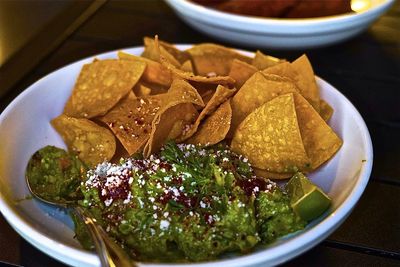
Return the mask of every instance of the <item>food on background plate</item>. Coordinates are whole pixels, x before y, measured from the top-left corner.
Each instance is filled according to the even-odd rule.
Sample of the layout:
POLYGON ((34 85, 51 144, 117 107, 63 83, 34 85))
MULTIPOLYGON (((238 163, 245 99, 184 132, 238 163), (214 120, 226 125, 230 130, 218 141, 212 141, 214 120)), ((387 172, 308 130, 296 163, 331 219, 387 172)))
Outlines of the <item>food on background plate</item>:
MULTIPOLYGON (((83 184, 73 192, 80 192, 84 196, 79 203, 90 211, 111 236, 135 257, 145 260, 183 260, 200 261, 212 259, 227 251, 249 252, 257 244, 267 244, 284 235, 304 228, 306 222, 323 213, 331 203, 316 186, 309 183, 303 174, 313 171, 333 157, 343 142, 326 122, 333 115, 333 110, 326 101, 320 98, 312 66, 305 55, 292 62, 279 59, 257 52, 253 58, 226 47, 213 44, 200 44, 183 51, 166 42, 146 37, 144 51, 141 57, 118 51, 118 59, 97 60, 84 65, 62 114, 50 122, 68 145, 68 156, 81 163, 73 166, 89 166, 90 170, 75 179, 83 184), (286 179, 292 177, 287 188, 290 195, 269 179, 286 179)), ((38 151, 53 160, 52 167, 60 177, 64 177, 62 163, 50 147, 38 151)), ((85 238, 85 232, 76 220, 76 230, 81 241, 85 238)), ((52 172, 33 159, 31 161, 40 172, 52 172)), ((27 175, 32 175, 32 168, 28 167, 27 175)), ((63 179, 52 179, 57 183, 63 179)))
POLYGON ((222 11, 235 14, 244 15, 263 17, 288 18, 306 18, 328 16, 352 12, 351 4, 351 0, 333 0, 335 1, 317 0, 310 1, 304 0, 249 0, 245 1, 231 0, 189 0, 202 5, 203 5, 222 11))

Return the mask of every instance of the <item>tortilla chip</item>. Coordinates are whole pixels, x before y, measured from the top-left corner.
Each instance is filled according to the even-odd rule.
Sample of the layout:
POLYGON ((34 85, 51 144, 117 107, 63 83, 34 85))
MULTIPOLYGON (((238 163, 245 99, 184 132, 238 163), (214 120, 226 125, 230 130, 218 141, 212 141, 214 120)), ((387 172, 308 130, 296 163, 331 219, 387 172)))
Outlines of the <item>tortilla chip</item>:
POLYGON ((169 106, 172 106, 178 103, 191 103, 201 107, 204 107, 204 103, 202 99, 202 98, 194 87, 190 85, 187 81, 180 79, 175 79, 172 83, 170 88, 168 91, 168 93, 163 95, 163 102, 169 106))
POLYGON ((224 76, 228 75, 231 68, 232 60, 237 59, 250 63, 251 62, 251 58, 241 54, 234 50, 223 46, 209 43, 195 45, 186 51, 191 55, 194 70, 197 75, 199 75, 208 77, 213 76, 224 76))
POLYGON ((310 163, 310 159, 307 156, 298 124, 293 94, 286 94, 277 97, 261 106, 248 115, 242 123, 238 127, 231 144, 232 151, 242 155, 249 159, 250 164, 257 168, 271 172, 284 173, 306 170, 310 163))
POLYGON ((117 137, 130 155, 140 151, 144 146, 150 137, 152 130, 152 123, 157 114, 162 110, 181 103, 192 103, 201 106, 205 106, 201 98, 201 97, 191 85, 182 80, 174 80, 168 93, 144 97, 138 97, 135 99, 124 99, 119 103, 109 112, 104 116, 99 119, 107 124, 117 137))
POLYGON ((157 35, 154 41, 154 53, 153 57, 158 59, 161 64, 170 71, 173 77, 195 82, 208 83, 212 84, 233 85, 235 82, 231 77, 227 76, 219 76, 211 77, 199 76, 195 75, 191 72, 187 72, 180 69, 177 66, 170 62, 168 55, 166 58, 165 53, 162 52, 162 48, 159 43, 157 35))
POLYGON ((180 69, 183 71, 193 73, 193 68, 192 64, 190 60, 186 60, 188 61, 185 61, 182 65, 180 69))
POLYGON ((206 91, 203 93, 201 95, 202 98, 204 103, 207 104, 211 99, 215 92, 215 90, 210 90, 206 91))
POLYGON ((143 81, 168 87, 172 84, 172 79, 171 72, 163 66, 158 62, 145 58, 129 54, 122 51, 118 51, 118 55, 119 59, 123 60, 127 60, 135 62, 142 62, 146 64, 146 67, 141 78, 143 81))
POLYGON ((255 174, 259 177, 261 177, 267 179, 271 179, 278 180, 291 178, 293 175, 293 173, 280 173, 272 172, 268 171, 253 167, 253 170, 255 174))
POLYGON ((268 68, 262 71, 263 73, 268 74, 274 74, 286 77, 291 79, 295 84, 299 90, 300 94, 302 94, 313 106, 318 112, 320 108, 319 105, 320 99, 319 101, 319 96, 315 95, 310 90, 309 84, 307 81, 308 78, 301 75, 297 72, 291 63, 287 62, 283 62, 268 68))
POLYGON ((279 95, 293 92, 297 92, 297 88, 291 80, 283 77, 271 74, 263 74, 260 72, 256 72, 253 76, 249 78, 232 99, 232 121, 230 133, 227 135, 233 136, 235 130, 238 126, 246 117, 249 114, 258 107, 279 95))
POLYGON ((243 61, 237 60, 239 59, 234 59, 232 62, 231 68, 228 76, 232 77, 236 82, 235 85, 236 88, 240 88, 252 75, 258 71, 257 68, 243 61))
POLYGON ((319 111, 320 116, 324 119, 325 122, 329 121, 329 120, 332 116, 334 111, 332 107, 325 101, 322 99, 320 99, 320 113, 319 111))
POLYGON ((193 123, 193 122, 198 115, 197 111, 191 103, 182 103, 171 106, 169 106, 164 110, 159 112, 155 118, 152 123, 152 131, 149 139, 144 148, 143 153, 144 157, 146 158, 160 149, 168 139, 172 139, 178 135, 178 134, 183 132, 184 127, 193 123), (177 126, 181 128, 177 129, 177 126))
POLYGON ((150 59, 154 61, 159 62, 159 56, 160 54, 164 57, 174 66, 179 68, 181 65, 179 61, 171 54, 161 45, 161 41, 158 40, 158 36, 157 38, 156 36, 158 44, 160 44, 158 48, 156 43, 155 39, 146 37, 144 39, 144 47, 145 47, 143 52, 141 55, 142 57, 150 59))
MULTIPOLYGON (((171 55, 179 62, 182 64, 187 61, 190 60, 190 54, 185 51, 183 51, 177 48, 172 44, 165 41, 159 40, 159 44, 171 55)), ((154 39, 149 37, 144 37, 144 41, 145 45, 147 41, 147 43, 154 41, 154 39)))
POLYGON ((251 64, 259 70, 263 70, 267 68, 271 67, 284 61, 286 60, 284 60, 267 55, 258 50, 257 50, 251 64))
POLYGON ((294 99, 298 121, 302 138, 306 152, 311 161, 311 168, 314 170, 334 155, 338 151, 342 144, 342 141, 325 121, 321 117, 304 97, 297 93, 294 94, 294 99))
POLYGON ((135 93, 132 91, 130 91, 126 97, 132 99, 136 99, 137 98, 135 93))
POLYGON ((297 82, 300 93, 307 99, 318 112, 320 111, 319 104, 320 98, 319 89, 317 85, 313 69, 311 63, 306 55, 302 55, 302 56, 295 60, 291 64, 294 69, 302 78, 297 82))
MULTIPOLYGON (((218 107, 233 95, 233 94, 237 91, 233 89, 229 89, 221 85, 219 85, 211 98, 208 102, 204 109, 203 109, 193 125, 192 125, 183 133, 182 137, 178 139, 178 142, 181 142, 187 139, 193 135, 197 130, 202 120, 207 116, 211 114, 215 111, 216 111, 218 107)), ((229 120, 229 124, 230 126, 231 119, 230 117, 229 120)), ((229 109, 231 110, 231 108, 229 105, 229 109)), ((225 133, 224 136, 226 135, 225 133)))
POLYGON ((122 98, 128 94, 141 77, 146 67, 146 63, 125 61, 111 59, 98 61, 84 65, 81 71, 71 95, 64 108, 64 114, 73 117, 78 117, 91 118, 96 116, 103 115, 114 106, 122 98))
POLYGON ((150 95, 152 91, 151 88, 148 87, 140 83, 136 85, 133 89, 134 94, 139 97, 141 97, 145 96, 150 95))
POLYGON ((90 166, 94 166, 99 163, 110 160, 114 155, 116 148, 116 143, 114 135, 106 128, 102 127, 87 119, 69 117, 63 114, 51 121, 52 125, 61 136, 66 144, 69 150, 75 152, 81 160, 90 166))
POLYGON ((232 112, 229 99, 219 106, 216 111, 206 118, 204 122, 200 126, 193 136, 187 140, 187 143, 205 145, 205 146, 217 144, 225 138, 230 128, 232 112))
POLYGON ((297 84, 297 81, 301 78, 297 72, 294 68, 289 62, 285 61, 286 62, 279 63, 275 65, 265 69, 262 72, 265 74, 273 74, 286 77, 290 79, 297 84))
POLYGON ((171 71, 172 75, 176 77, 190 81, 202 83, 213 84, 229 85, 233 85, 235 82, 235 80, 228 76, 221 76, 209 77, 194 75, 193 73, 184 71, 177 68, 173 65, 165 58, 162 56, 160 56, 160 60, 161 64, 171 71))
MULTIPOLYGON (((182 51, 172 44, 165 41, 159 40, 158 41, 160 46, 167 51, 169 55, 170 55, 175 59, 181 64, 182 64, 187 61, 190 60, 190 56, 186 51, 182 51)), ((143 39, 145 47, 152 47, 154 44, 154 38, 148 37, 144 37, 143 39)))
POLYGON ((128 98, 124 99, 119 103, 109 112, 104 116, 99 118, 102 122, 106 123, 116 136, 130 155, 140 151, 149 138, 151 130, 151 124, 154 118, 161 106, 162 101, 158 94, 157 96, 141 97, 134 99, 130 99, 128 98))

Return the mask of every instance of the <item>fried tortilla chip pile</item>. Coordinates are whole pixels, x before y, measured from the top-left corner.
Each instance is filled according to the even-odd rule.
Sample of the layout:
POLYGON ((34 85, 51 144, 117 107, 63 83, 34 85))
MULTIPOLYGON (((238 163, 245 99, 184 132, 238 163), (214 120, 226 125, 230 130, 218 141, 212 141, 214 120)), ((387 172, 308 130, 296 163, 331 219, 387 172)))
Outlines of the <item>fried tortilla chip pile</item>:
POLYGON ((290 177, 296 171, 311 172, 331 158, 342 145, 342 141, 327 123, 334 111, 327 102, 321 99, 311 64, 305 54, 292 62, 273 57, 257 51, 253 57, 249 57, 229 48, 214 44, 200 44, 183 51, 169 43, 146 37, 144 41, 145 49, 140 57, 120 51, 117 59, 96 60, 83 66, 72 93, 65 106, 63 114, 52 120, 52 124, 62 137, 70 150, 76 152, 83 161, 92 167, 101 162, 141 153, 145 158, 158 151, 167 140, 194 144, 211 145, 224 141, 235 152, 244 156, 249 160, 258 175, 268 178, 281 179, 290 177))

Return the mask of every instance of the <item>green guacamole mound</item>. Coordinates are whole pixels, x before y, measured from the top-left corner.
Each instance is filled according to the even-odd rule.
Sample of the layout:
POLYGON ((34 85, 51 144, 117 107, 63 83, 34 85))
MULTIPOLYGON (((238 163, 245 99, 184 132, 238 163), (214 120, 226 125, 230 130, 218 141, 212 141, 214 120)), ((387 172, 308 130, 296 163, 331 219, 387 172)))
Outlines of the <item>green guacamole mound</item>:
MULTIPOLYGON (((306 224, 291 209, 287 195, 273 182, 256 177, 246 159, 235 154, 222 145, 208 148, 190 145, 168 142, 158 154, 146 159, 135 157, 122 160, 119 164, 103 163, 88 171, 86 179, 80 186, 84 199, 78 203, 91 212, 104 229, 136 259, 143 261, 202 261, 211 260, 226 252, 239 252, 246 253, 252 251, 257 244, 268 244, 280 237, 304 228, 306 224)), ((77 222, 76 229, 78 239, 85 240, 83 226, 77 222)))

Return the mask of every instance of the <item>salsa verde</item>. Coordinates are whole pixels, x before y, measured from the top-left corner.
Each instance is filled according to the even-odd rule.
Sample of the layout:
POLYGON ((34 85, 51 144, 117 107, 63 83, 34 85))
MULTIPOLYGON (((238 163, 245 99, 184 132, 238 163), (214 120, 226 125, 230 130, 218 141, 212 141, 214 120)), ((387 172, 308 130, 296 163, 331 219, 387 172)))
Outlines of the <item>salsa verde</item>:
MULTIPOLYGON (((247 159, 232 152, 223 145, 204 147, 168 142, 159 153, 145 159, 140 156, 124 159, 117 163, 103 162, 93 169, 88 170, 83 178, 77 178, 80 182, 79 190, 82 196, 78 204, 87 209, 109 234, 136 259, 143 261, 204 261, 214 259, 226 252, 250 252, 259 244, 268 244, 280 237, 304 228, 306 223, 295 214, 290 206, 290 199, 283 190, 272 181, 256 177, 247 159)), ((77 237, 85 247, 91 247, 84 226, 75 219, 77 237)), ((40 152, 47 154, 48 150, 40 152)), ((46 157, 52 158, 52 153, 46 157)))
POLYGON ((91 212, 109 234, 119 242, 136 258, 146 261, 177 261, 181 260, 202 261, 213 259, 225 252, 238 251, 245 253, 251 251, 258 243, 270 243, 279 237, 303 228, 306 224, 291 209, 287 195, 273 182, 256 177, 246 158, 236 155, 223 146, 208 148, 170 142, 166 144, 159 154, 150 156, 148 159, 138 158, 123 159, 119 164, 105 163, 100 164, 94 169, 88 171, 86 181, 80 186, 85 199, 80 203, 91 212))

